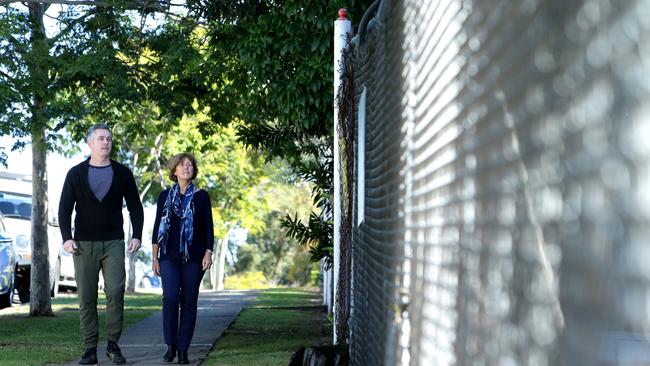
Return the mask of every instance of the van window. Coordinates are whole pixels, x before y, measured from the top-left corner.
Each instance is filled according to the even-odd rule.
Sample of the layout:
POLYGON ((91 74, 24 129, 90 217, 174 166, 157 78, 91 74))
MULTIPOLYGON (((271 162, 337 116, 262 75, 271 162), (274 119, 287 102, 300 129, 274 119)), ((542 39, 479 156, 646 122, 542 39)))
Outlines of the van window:
POLYGON ((0 212, 6 217, 17 217, 26 219, 31 220, 31 210, 32 200, 31 196, 8 192, 0 192, 0 212))

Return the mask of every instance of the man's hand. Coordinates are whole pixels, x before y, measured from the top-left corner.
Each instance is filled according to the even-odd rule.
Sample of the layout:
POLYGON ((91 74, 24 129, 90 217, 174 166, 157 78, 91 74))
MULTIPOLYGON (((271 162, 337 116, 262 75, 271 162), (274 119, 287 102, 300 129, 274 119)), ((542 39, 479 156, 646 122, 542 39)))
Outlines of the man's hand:
POLYGON ((63 248, 67 253, 72 254, 76 253, 78 248, 76 242, 72 239, 68 239, 70 240, 65 241, 63 245, 63 248))
POLYGON ((141 243, 141 241, 140 240, 136 238, 132 238, 129 245, 128 250, 129 253, 133 253, 140 249, 141 243))

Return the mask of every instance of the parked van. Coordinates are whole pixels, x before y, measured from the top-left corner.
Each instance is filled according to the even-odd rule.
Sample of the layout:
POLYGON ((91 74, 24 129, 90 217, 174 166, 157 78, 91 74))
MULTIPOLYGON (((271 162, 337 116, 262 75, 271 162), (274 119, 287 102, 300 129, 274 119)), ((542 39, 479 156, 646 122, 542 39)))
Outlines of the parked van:
MULTIPOLYGON (((29 301, 32 258, 31 231, 32 189, 31 176, 4 172, 0 172, 0 211, 4 217, 5 228, 13 240, 16 256, 15 285, 20 301, 24 303, 29 301)), ((49 208, 47 229, 49 253, 48 257, 50 268, 50 279, 49 286, 52 297, 57 296, 60 278, 63 272, 65 278, 69 279, 71 271, 74 280, 74 270, 72 266, 63 268, 61 264, 62 255, 68 254, 62 250, 62 241, 54 208, 49 208)))

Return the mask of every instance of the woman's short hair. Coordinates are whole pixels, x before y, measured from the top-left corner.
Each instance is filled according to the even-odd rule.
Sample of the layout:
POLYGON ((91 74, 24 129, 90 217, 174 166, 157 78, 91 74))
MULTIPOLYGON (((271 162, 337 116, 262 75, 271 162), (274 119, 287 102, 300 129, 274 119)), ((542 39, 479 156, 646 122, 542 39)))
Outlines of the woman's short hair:
POLYGON ((175 176, 175 172, 176 168, 184 159, 188 159, 192 163, 193 167, 193 174, 191 178, 193 180, 197 176, 199 169, 197 165, 196 160, 192 154, 188 153, 179 153, 172 157, 167 164, 169 169, 169 177, 172 181, 177 182, 177 177, 175 176))

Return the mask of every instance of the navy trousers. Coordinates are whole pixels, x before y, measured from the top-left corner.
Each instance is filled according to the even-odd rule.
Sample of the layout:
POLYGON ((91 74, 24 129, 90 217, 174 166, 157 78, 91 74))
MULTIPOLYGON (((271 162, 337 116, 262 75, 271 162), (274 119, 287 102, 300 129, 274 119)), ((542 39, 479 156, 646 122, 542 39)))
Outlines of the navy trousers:
POLYGON ((203 271, 200 263, 187 263, 183 264, 180 260, 170 260, 160 259, 160 268, 163 291, 163 332, 166 345, 176 346, 180 351, 187 351, 192 339, 197 316, 197 305, 200 283, 203 276, 203 271), (179 309, 180 311, 180 322, 179 319, 179 309))

